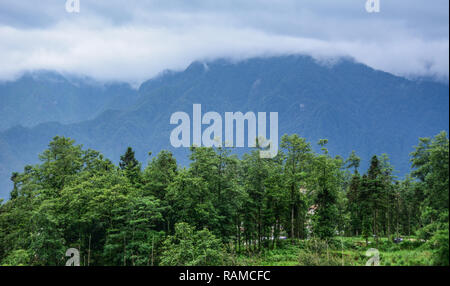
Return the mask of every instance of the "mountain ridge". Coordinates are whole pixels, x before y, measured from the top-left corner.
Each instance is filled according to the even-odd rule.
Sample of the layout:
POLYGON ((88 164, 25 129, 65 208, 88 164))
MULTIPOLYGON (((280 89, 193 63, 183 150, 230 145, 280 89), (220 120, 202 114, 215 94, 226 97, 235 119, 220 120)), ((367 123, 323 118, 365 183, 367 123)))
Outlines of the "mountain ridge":
POLYGON ((0 82, 0 132, 17 125, 22 125, 26 127, 31 127, 41 123, 53 121, 64 123, 74 123, 94 118, 107 109, 116 108, 125 105, 132 105, 137 98, 137 90, 133 89, 129 84, 120 82, 100 83, 88 77, 77 77, 73 75, 65 75, 51 71, 41 70, 32 72, 26 72, 14 81, 0 82))
POLYGON ((443 130, 448 130, 448 85, 424 81, 416 81, 398 77, 382 71, 378 71, 347 58, 341 59, 332 63, 321 63, 307 56, 283 56, 285 57, 255 58, 237 62, 231 62, 223 59, 207 62, 194 62, 181 72, 169 71, 142 83, 137 91, 136 101, 120 110, 105 110, 94 118, 71 124, 43 123, 31 128, 11 128, 0 133, 0 146, 4 146, 0 152, 0 197, 4 195, 9 183, 5 183, 12 170, 20 171, 24 164, 37 163, 37 154, 43 151, 51 139, 58 134, 70 137, 86 147, 96 149, 115 162, 128 146, 135 148, 137 157, 142 161, 146 161, 148 150, 155 154, 162 149, 171 149, 182 164, 188 164, 188 150, 171 148, 169 140, 170 132, 175 126, 169 124, 170 114, 182 110, 192 116, 192 105, 196 103, 202 104, 203 114, 208 111, 215 111, 222 115, 226 112, 279 112, 279 135, 286 133, 297 133, 308 140, 314 146, 318 139, 329 138, 329 149, 332 154, 347 157, 353 149, 363 158, 362 169, 372 154, 388 153, 395 167, 403 176, 409 169, 408 155, 420 137, 432 136, 443 130))

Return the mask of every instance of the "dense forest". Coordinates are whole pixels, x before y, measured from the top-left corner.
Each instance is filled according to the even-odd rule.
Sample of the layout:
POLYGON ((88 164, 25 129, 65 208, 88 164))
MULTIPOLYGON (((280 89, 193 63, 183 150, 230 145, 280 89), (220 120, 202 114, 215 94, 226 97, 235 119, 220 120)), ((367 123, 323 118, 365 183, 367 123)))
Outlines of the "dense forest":
POLYGON ((381 265, 449 265, 449 259, 449 142, 447 133, 443 132, 432 138, 420 138, 417 146, 411 148, 411 172, 403 178, 398 178, 387 154, 373 156, 369 166, 360 166, 360 159, 355 151, 346 158, 330 155, 327 149, 328 140, 319 140, 317 149, 298 135, 283 135, 279 155, 272 159, 259 158, 259 147, 240 158, 232 153, 232 149, 191 147, 189 167, 180 166, 170 151, 162 151, 154 157, 150 152, 148 166, 142 166, 131 147, 126 150, 117 166, 97 151, 84 149, 69 138, 55 137, 46 150, 39 156, 40 164, 25 167, 23 173, 13 173, 11 179, 14 184, 9 200, 0 203, 0 265, 66 265, 66 249, 73 248, 80 250, 82 266, 105 265, 129 266, 214 265, 363 265, 364 252, 371 247, 381 250, 381 265), (394 252, 400 257, 389 257, 394 252), (283 264, 284 259, 294 262, 283 264))

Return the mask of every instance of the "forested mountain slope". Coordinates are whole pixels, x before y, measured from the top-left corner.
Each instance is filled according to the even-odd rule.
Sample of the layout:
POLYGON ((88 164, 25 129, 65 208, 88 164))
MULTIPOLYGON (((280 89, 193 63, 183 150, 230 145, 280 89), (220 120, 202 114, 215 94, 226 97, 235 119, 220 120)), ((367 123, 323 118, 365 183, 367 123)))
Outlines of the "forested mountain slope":
POLYGON ((105 110, 122 108, 133 104, 139 94, 126 83, 114 83, 102 84, 90 78, 82 78, 71 75, 64 76, 55 72, 47 71, 26 72, 15 81, 0 82, 0 131, 19 125, 31 127, 41 123, 54 121, 66 124, 83 121, 94 118, 105 110))
POLYGON ((38 162, 37 154, 44 150, 53 137, 57 135, 71 137, 86 147, 101 151, 107 157, 117 161, 128 145, 133 147, 139 160, 145 162, 150 150, 154 154, 163 149, 172 150, 181 164, 187 164, 188 149, 173 149, 170 144, 170 132, 176 127, 168 123, 173 112, 182 111, 192 114, 192 104, 202 104, 202 112, 215 111, 224 116, 224 112, 279 112, 279 135, 296 133, 312 142, 322 138, 329 139, 328 147, 331 154, 347 157, 353 149, 363 158, 362 166, 367 166, 371 155, 388 153, 399 176, 409 171, 409 154, 420 137, 428 137, 448 129, 449 109, 449 87, 445 84, 422 81, 412 81, 373 69, 348 59, 342 59, 333 63, 320 63, 307 56, 287 56, 269 58, 256 58, 238 62, 219 60, 205 63, 195 62, 182 72, 167 72, 142 84, 138 92, 139 96, 135 104, 131 107, 114 111, 108 110, 91 120, 70 124, 46 123, 30 128, 14 127, 0 133, 0 195, 6 198, 10 188, 8 180, 12 171, 21 171, 24 165, 38 162))

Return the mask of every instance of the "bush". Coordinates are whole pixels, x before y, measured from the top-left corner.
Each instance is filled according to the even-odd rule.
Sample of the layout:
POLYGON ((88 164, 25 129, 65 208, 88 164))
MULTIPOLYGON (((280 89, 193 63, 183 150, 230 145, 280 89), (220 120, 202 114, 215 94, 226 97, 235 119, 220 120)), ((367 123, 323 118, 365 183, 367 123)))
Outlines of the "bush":
POLYGON ((31 255, 25 250, 21 249, 13 251, 2 261, 2 266, 26 266, 30 265, 30 259, 31 255))
POLYGON ((218 239, 207 229, 197 231, 187 223, 178 223, 175 227, 175 236, 170 236, 163 242, 163 250, 160 264, 163 266, 216 266, 229 264, 230 259, 224 251, 222 242, 218 239))
POLYGON ((306 245, 304 250, 300 252, 299 257, 299 264, 303 266, 337 266, 342 265, 342 256, 334 252, 334 240, 330 243, 323 240, 316 239, 312 239, 307 241, 306 245))
POLYGON ((438 266, 449 266, 449 230, 448 226, 444 229, 438 230, 430 240, 429 244, 433 251, 432 259, 433 265, 438 266))

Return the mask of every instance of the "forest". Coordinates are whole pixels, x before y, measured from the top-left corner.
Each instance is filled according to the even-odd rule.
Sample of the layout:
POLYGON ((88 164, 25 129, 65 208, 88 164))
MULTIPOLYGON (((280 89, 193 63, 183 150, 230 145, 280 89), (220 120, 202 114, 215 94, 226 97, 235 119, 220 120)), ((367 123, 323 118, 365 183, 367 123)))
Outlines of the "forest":
POLYGON ((119 266, 298 265, 318 266, 367 265, 367 249, 379 251, 379 265, 449 265, 449 138, 444 131, 431 138, 419 138, 417 145, 410 148, 411 173, 398 177, 387 154, 373 155, 368 166, 360 166, 360 158, 355 150, 346 158, 331 155, 327 150, 328 140, 322 138, 316 146, 296 134, 282 136, 278 155, 273 158, 260 158, 258 146, 239 158, 231 148, 190 147, 189 166, 180 166, 171 152, 163 150, 155 156, 149 151, 149 163, 145 166, 135 158, 134 150, 129 147, 120 158, 118 166, 97 151, 84 148, 68 137, 55 137, 39 156, 40 164, 26 166, 22 173, 13 173, 11 179, 14 185, 9 199, 0 203, 0 266, 63 266, 69 258, 65 256, 68 248, 79 250, 81 266, 119 266))

